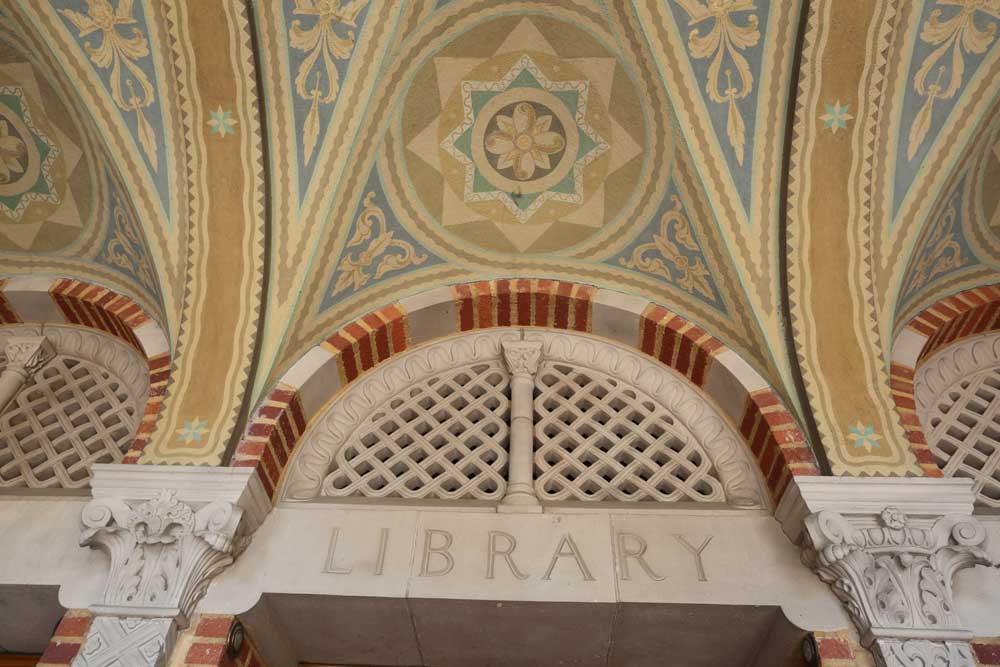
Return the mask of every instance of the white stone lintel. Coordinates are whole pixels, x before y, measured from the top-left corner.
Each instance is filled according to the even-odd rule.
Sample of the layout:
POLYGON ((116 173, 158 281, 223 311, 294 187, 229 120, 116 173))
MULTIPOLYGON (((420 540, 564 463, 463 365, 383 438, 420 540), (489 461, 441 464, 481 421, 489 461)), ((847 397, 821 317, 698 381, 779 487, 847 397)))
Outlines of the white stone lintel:
POLYGON ((272 507, 255 469, 240 467, 198 467, 169 465, 95 464, 92 469, 91 490, 94 498, 119 498, 130 501, 143 501, 152 499, 160 489, 176 490, 178 498, 189 504, 199 505, 219 501, 231 502, 243 510, 247 528, 252 531, 259 527, 272 507))
POLYGON ((911 518, 934 517, 950 515, 972 515, 974 507, 973 481, 965 478, 869 477, 864 478, 823 476, 825 477, 794 477, 774 514, 790 539, 797 543, 801 533, 805 516, 822 511, 833 511, 846 517, 878 514, 887 507, 896 507, 911 518))

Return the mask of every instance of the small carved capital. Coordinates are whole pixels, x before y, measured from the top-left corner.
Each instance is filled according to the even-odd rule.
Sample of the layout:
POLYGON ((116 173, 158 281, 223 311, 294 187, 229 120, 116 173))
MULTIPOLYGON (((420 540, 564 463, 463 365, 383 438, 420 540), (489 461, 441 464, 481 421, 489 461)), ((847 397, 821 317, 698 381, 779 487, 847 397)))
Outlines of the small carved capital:
POLYGON ((43 336, 34 336, 32 337, 12 337, 8 339, 4 351, 7 362, 7 369, 21 372, 27 377, 37 372, 55 357, 55 349, 49 340, 43 336))
POLYGON ((985 528, 971 516, 959 515, 914 519, 895 507, 886 507, 879 514, 846 516, 833 511, 821 511, 806 517, 802 558, 831 588, 847 609, 862 635, 862 643, 872 649, 880 665, 891 667, 930 664, 952 667, 971 665, 960 658, 967 653, 971 633, 965 630, 955 610, 952 582, 955 572, 972 566, 993 564, 982 547, 986 539, 985 528))
POLYGON ((513 376, 532 376, 537 372, 541 354, 541 343, 536 341, 504 341, 502 345, 504 360, 513 376))

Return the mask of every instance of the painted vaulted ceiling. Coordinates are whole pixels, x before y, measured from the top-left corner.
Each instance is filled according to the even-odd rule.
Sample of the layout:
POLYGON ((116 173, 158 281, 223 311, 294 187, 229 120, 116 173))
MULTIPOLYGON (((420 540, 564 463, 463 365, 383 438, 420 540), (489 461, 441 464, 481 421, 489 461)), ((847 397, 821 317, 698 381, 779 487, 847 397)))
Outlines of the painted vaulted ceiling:
POLYGON ((106 285, 137 300, 168 331, 175 367, 150 459, 217 463, 239 436, 248 413, 302 355, 344 325, 390 303, 443 286, 496 278, 558 279, 597 286, 658 303, 691 320, 735 351, 788 401, 835 471, 853 474, 912 472, 916 466, 889 406, 888 358, 895 335, 914 314, 946 295, 999 280, 1000 260, 1000 5, 994 0, 873 0, 869 2, 734 0, 407 0, 0 0, 0 277, 42 272, 106 285), (850 432, 858 423, 881 434, 878 447, 856 448, 850 432), (195 421, 206 426, 198 441, 175 441, 174 433, 195 421))

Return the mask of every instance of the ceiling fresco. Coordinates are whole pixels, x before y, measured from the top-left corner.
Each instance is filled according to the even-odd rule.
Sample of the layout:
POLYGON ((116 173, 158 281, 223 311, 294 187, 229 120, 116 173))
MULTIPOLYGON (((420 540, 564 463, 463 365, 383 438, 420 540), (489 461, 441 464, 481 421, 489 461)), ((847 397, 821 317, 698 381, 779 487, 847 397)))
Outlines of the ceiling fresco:
POLYGON ((133 205, 102 139, 61 69, 38 52, 29 36, 14 30, 4 30, 0 39, 0 253, 6 266, 31 272, 50 262, 73 274, 80 270, 103 282, 115 283, 126 292, 136 295, 153 313, 162 312, 160 284, 150 257, 144 232, 137 222, 133 205))
POLYGON ((953 111, 968 104, 964 98, 975 90, 977 79, 989 76, 989 68, 981 65, 989 62, 996 42, 996 21, 1000 19, 1000 6, 987 2, 924 2, 921 12, 912 12, 908 18, 912 25, 905 35, 905 43, 900 59, 900 72, 905 83, 901 90, 899 130, 894 143, 895 160, 891 161, 893 218, 898 214, 934 143, 934 139, 949 122, 953 111))
MULTIPOLYGON (((802 54, 797 117, 816 120, 802 124, 791 151, 788 228, 790 316, 810 413, 832 468, 836 474, 922 474, 896 413, 889 375, 889 360, 901 313, 910 313, 962 272, 976 284, 997 283, 995 263, 982 264, 970 242, 971 190, 978 179, 963 170, 995 112, 1000 85, 1000 49, 996 48, 997 13, 991 3, 931 0, 919 3, 874 2, 862 12, 829 3, 811 4, 802 54), (847 284, 848 290, 826 290, 827 284, 847 284), (843 122, 829 119, 844 108, 843 122), (975 279, 966 270, 978 264, 975 279)), ((955 283, 936 296, 960 290, 955 283)))
POLYGON ((1000 181, 1000 105, 995 105, 975 136, 965 155, 956 167, 949 186, 943 191, 915 246, 900 288, 900 294, 896 307, 896 327, 902 326, 917 313, 947 295, 993 281, 1000 270, 1000 189, 997 185, 1000 181))
POLYGON ((262 356, 268 375, 258 375, 261 391, 311 344, 374 307, 438 285, 513 275, 578 280, 645 296, 684 311, 747 356, 760 371, 778 384, 788 369, 786 355, 765 345, 767 335, 780 336, 777 273, 766 255, 777 253, 776 219, 747 214, 751 201, 773 211, 777 194, 761 186, 779 181, 782 113, 758 113, 770 94, 781 94, 790 81, 785 74, 765 84, 757 76, 775 62, 788 71, 798 9, 749 11, 738 4, 716 16, 702 3, 654 4, 452 2, 448 3, 285 3, 280 8, 262 4, 258 13, 266 84, 278 109, 270 108, 273 208, 284 220, 272 251, 276 269, 269 303, 282 313, 266 331, 262 356), (664 61, 644 30, 665 23, 679 35, 678 63, 664 61), (305 31, 324 27, 338 51, 329 58, 301 59, 305 31), (298 85, 307 67, 318 80, 338 80, 338 99, 316 96, 307 109, 298 85), (337 151, 304 130, 312 108, 329 120, 323 133, 341 132, 337 151), (687 137, 677 105, 695 119, 698 133, 687 137), (645 24, 638 12, 655 12, 656 20, 645 24), (381 63, 380 73, 358 57, 381 63), (320 61, 337 66, 318 71, 320 61), (348 103, 353 115, 336 108, 348 103))
POLYGON ((846 474, 915 474, 918 470, 893 407, 887 368, 894 337, 909 318, 944 295, 998 281, 1000 249, 1000 8, 983 0, 873 0, 865 3, 684 0, 407 0, 198 0, 0 0, 0 277, 42 271, 107 285, 136 299, 162 322, 172 350, 171 387, 144 462, 220 463, 239 439, 248 415, 302 355, 346 324, 409 297, 456 284, 514 277, 576 282, 655 302, 681 315, 742 357, 787 403, 833 471, 846 474))

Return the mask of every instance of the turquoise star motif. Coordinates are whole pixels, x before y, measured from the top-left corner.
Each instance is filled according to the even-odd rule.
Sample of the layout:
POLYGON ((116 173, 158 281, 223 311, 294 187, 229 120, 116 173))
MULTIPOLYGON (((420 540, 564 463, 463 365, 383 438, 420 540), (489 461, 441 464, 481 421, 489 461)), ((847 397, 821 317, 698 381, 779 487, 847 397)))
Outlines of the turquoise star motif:
POLYGON ((825 104, 826 113, 818 117, 824 121, 823 129, 830 129, 834 134, 839 129, 846 129, 847 125, 847 121, 854 118, 849 112, 849 104, 841 106, 838 98, 835 104, 825 104))
POLYGON ((185 421, 183 427, 177 429, 178 441, 188 444, 192 442, 200 442, 202 438, 208 431, 208 420, 197 417, 192 420, 185 421))
POLYGON ((228 134, 236 134, 235 126, 238 122, 232 115, 231 111, 224 111, 220 106, 214 111, 210 111, 210 120, 206 123, 212 127, 211 132, 224 137, 228 134))
POLYGON ((583 169, 611 147, 586 120, 590 82, 585 80, 575 81, 550 81, 530 56, 524 54, 503 77, 494 81, 462 81, 462 90, 464 114, 463 122, 450 132, 441 143, 443 149, 465 166, 464 198, 466 202, 500 201, 519 222, 524 223, 549 200, 577 203, 583 202, 583 169), (481 113, 494 98, 519 89, 527 91, 538 91, 549 96, 553 103, 562 107, 551 111, 568 120, 564 125, 564 131, 577 133, 574 137, 567 139, 566 143, 574 147, 575 153, 571 155, 572 169, 559 181, 540 191, 520 192, 499 187, 492 182, 477 162, 473 145, 474 128, 481 113))
POLYGON ((853 445, 855 449, 864 449, 869 452, 882 446, 877 442, 882 436, 876 434, 873 426, 869 425, 863 425, 860 421, 855 425, 848 426, 849 433, 848 438, 853 440, 853 445))

